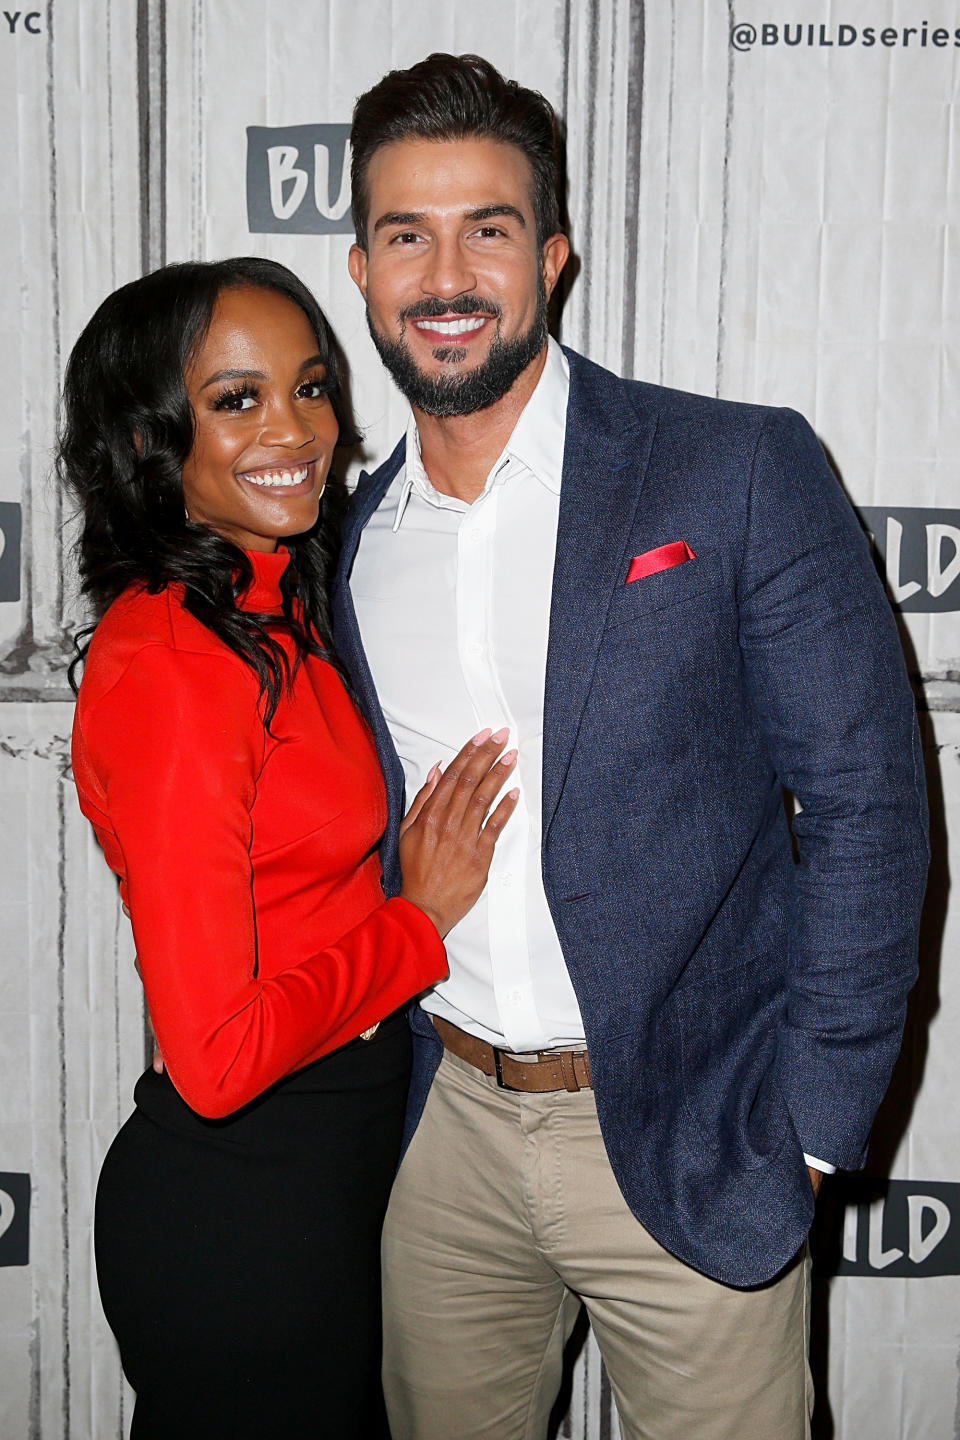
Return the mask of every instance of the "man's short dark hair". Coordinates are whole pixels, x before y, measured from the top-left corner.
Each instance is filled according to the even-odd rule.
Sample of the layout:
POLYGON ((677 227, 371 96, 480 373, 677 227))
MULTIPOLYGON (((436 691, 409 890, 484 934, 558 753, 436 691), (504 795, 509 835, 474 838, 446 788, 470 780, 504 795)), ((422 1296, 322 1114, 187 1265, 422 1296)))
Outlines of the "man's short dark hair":
POLYGON ((377 85, 359 97, 354 108, 351 134, 352 215, 358 243, 366 250, 369 201, 367 174, 371 158, 380 147, 404 139, 447 141, 479 136, 513 145, 525 155, 533 171, 532 201, 539 245, 560 229, 558 190, 559 162, 559 129, 554 109, 542 95, 503 77, 490 62, 478 56, 435 53, 407 70, 391 70, 377 85))

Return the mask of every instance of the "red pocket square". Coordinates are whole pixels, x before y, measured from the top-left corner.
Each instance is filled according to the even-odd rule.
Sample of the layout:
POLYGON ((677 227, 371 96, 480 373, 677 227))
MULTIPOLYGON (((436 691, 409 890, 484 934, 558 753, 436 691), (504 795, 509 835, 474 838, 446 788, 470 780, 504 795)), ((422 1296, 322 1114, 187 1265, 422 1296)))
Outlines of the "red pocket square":
POLYGON ((696 558, 695 554, 685 541, 679 540, 655 548, 633 558, 630 563, 625 583, 629 583, 638 579, 647 577, 667 568, 680 564, 688 560, 696 558))

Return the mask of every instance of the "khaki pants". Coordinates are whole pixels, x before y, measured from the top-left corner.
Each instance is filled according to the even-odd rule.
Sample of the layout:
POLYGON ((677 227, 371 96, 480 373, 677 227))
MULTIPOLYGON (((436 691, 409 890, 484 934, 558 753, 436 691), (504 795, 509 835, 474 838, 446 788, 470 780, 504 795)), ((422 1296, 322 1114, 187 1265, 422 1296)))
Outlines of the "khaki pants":
POLYGON ((640 1225, 623 1200, 606 1158, 591 1090, 535 1095, 504 1091, 475 1068, 446 1051, 419 1126, 395 1182, 384 1230, 384 1383, 394 1440, 542 1440, 561 1379, 562 1353, 581 1304, 585 1303, 609 1375, 625 1440, 807 1440, 813 1397, 808 1367, 809 1261, 804 1253, 774 1282, 752 1291, 736 1290, 706 1278, 666 1252, 640 1225))

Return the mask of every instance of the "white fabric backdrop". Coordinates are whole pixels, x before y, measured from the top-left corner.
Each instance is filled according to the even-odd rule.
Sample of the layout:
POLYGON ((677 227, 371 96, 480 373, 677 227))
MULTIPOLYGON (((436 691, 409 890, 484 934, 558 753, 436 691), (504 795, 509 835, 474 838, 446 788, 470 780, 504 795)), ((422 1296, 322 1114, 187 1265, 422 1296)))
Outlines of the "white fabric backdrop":
MULTIPOLYGON (((438 49, 478 51, 552 100, 567 122, 570 229, 578 262, 562 317, 563 339, 620 372, 724 396, 795 406, 811 419, 884 559, 923 713, 930 769, 935 861, 918 987, 901 1064, 878 1127, 867 1175, 895 1180, 885 1199, 840 1179, 825 1185, 816 1303, 817 1434, 853 1440, 960 1438, 960 1154, 960 986, 954 965, 960 918, 948 895, 951 853, 960 840, 960 407, 957 402, 960 155, 956 125, 960 17, 950 0, 750 0, 749 8, 723 0, 566 0, 415 3, 257 0, 46 0, 42 8, 0 14, 0 121, 3 137, 0 255, 0 817, 0 1436, 125 1436, 131 1410, 91 1275, 91 1199, 100 1158, 126 1112, 144 1054, 141 1000, 114 886, 77 810, 67 763, 70 707, 63 671, 75 610, 67 549, 70 528, 49 474, 57 391, 65 355, 88 314, 111 288, 166 260, 254 252, 285 260, 317 290, 344 345, 370 462, 383 457, 404 424, 404 406, 382 374, 349 281, 338 147, 356 95, 387 70, 438 49), (247 180, 247 127, 286 130, 249 138, 262 164, 247 180), (313 145, 331 170, 315 201, 313 145)), ((577 1359, 562 1435, 595 1440, 617 1433, 607 1385, 591 1341, 577 1359)))

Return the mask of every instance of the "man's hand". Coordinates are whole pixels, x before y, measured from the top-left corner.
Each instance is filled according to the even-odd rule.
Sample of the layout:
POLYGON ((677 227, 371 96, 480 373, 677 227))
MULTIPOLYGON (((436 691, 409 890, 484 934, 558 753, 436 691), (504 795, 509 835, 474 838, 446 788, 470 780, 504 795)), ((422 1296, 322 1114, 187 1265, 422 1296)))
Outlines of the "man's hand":
POLYGON ((817 1196, 824 1173, 812 1167, 808 1166, 808 1173, 815 1198, 817 1196))

